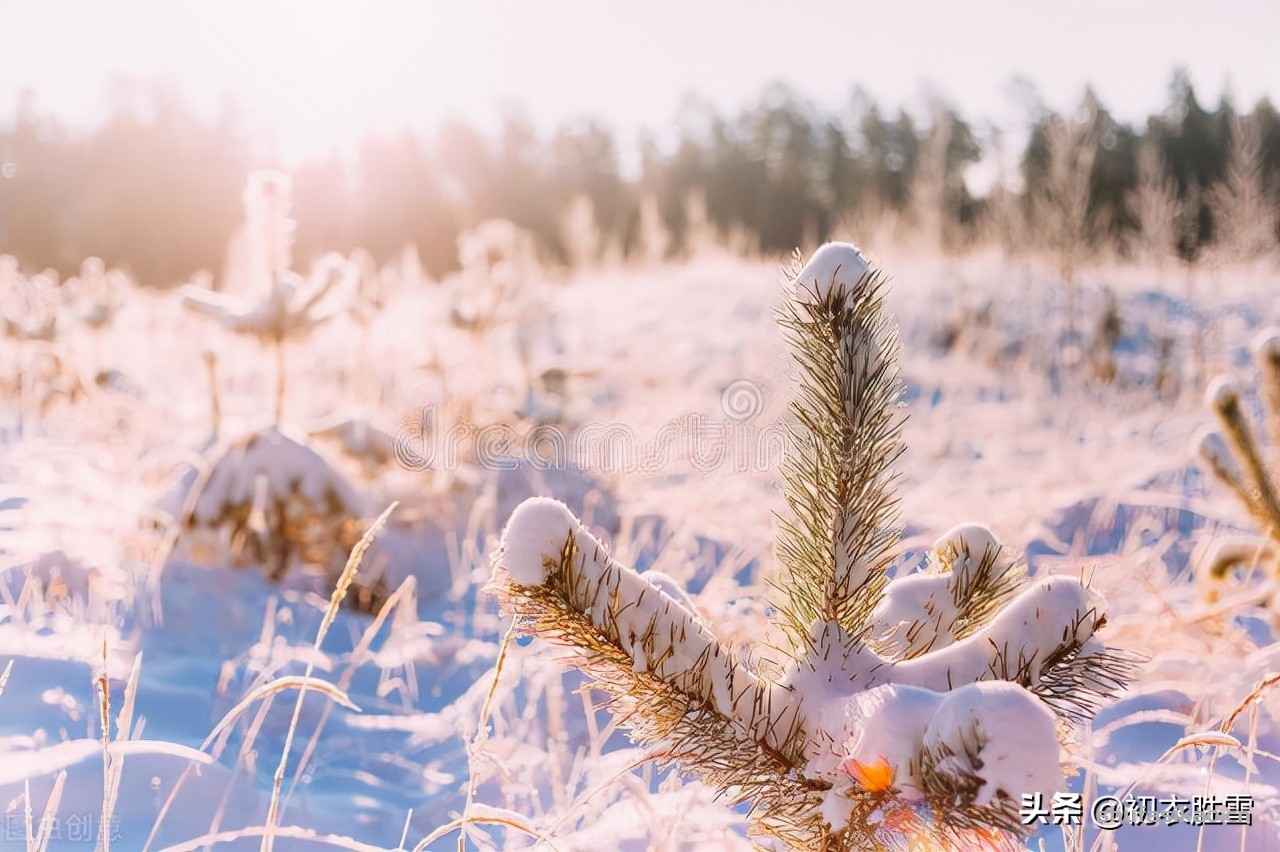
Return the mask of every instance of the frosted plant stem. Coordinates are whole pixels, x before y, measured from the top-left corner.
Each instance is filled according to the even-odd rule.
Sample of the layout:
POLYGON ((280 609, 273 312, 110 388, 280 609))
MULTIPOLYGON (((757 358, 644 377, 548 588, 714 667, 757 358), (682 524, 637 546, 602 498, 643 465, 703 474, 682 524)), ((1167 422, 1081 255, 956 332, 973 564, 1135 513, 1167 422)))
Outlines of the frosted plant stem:
POLYGON ((279 425, 282 419, 286 385, 284 341, 281 337, 275 344, 275 361, 276 381, 274 415, 274 424, 279 425))
POLYGON ((33 835, 33 814, 31 802, 30 783, 30 779, 24 779, 24 811, 25 829, 27 852, 34 852, 35 846, 35 839, 33 835))
MULTIPOLYGON (((492 702, 496 694, 507 653, 517 627, 517 619, 512 618, 500 644, 494 667, 494 672, 490 687, 486 694, 478 720, 475 738, 467 746, 469 760, 479 743, 486 738, 488 722, 491 712, 492 702)), ((466 803, 462 814, 468 814, 473 804, 477 783, 476 774, 472 770, 468 783, 466 803)), ((466 832, 460 830, 457 847, 458 852, 464 852, 466 832)))
POLYGON ((314 654, 310 657, 299 688, 291 720, 283 747, 280 760, 273 777, 273 786, 261 848, 263 852, 271 852, 278 822, 283 780, 294 736, 299 723, 304 699, 314 671, 316 656, 356 573, 366 550, 398 504, 393 502, 367 530, 352 550, 345 567, 337 582, 313 644, 314 654))
POLYGON ((110 852, 110 833, 109 826, 111 810, 111 785, 112 761, 109 749, 110 733, 110 710, 109 683, 107 673, 107 643, 104 638, 102 645, 103 672, 96 682, 99 688, 100 716, 102 735, 103 763, 103 796, 100 831, 102 852, 110 852))

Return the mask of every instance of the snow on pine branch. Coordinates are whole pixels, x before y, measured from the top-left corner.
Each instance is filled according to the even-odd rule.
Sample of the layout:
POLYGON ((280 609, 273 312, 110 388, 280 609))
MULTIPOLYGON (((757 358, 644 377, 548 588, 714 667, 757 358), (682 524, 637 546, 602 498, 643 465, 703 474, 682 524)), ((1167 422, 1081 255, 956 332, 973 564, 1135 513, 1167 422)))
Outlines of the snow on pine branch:
POLYGON ((947 646, 970 634, 1010 599, 1023 576, 1011 551, 1000 543, 985 525, 969 523, 956 526, 937 540, 929 552, 929 568, 923 572, 897 577, 887 585, 883 598, 871 614, 873 645, 888 657, 907 659, 947 646))
POLYGON ((670 577, 651 580, 615 562, 564 505, 544 498, 525 502, 510 518, 497 559, 493 588, 529 633, 582 651, 576 664, 596 680, 635 734, 736 800, 751 803, 754 828, 797 848, 841 850, 892 848, 923 837, 964 848, 963 832, 982 832, 985 848, 1014 848, 1024 833, 1015 807, 1025 793, 1051 794, 1061 789, 1059 719, 1083 719, 1126 682, 1133 660, 1104 645, 1096 633, 1106 622, 1101 600, 1073 576, 1044 576, 1026 584, 1022 562, 982 524, 960 524, 934 542, 924 571, 887 579, 898 537, 891 465, 901 451, 895 333, 881 312, 882 277, 851 244, 823 246, 792 278, 795 298, 781 318, 800 365, 794 452, 783 469, 790 517, 780 519, 778 620, 792 640, 791 659, 776 682, 752 673, 726 650, 670 577))
POLYGON ((532 498, 516 508, 504 532, 499 560, 511 582, 518 587, 547 587, 611 643, 628 655, 635 672, 648 674, 671 685, 744 730, 772 750, 783 754, 791 749, 798 729, 795 700, 788 690, 771 689, 726 649, 685 601, 610 558, 602 546, 562 503, 548 498, 532 498))
POLYGON ((945 692, 889 683, 830 703, 814 715, 821 735, 810 742, 808 770, 832 783, 823 803, 824 818, 833 826, 841 826, 855 810, 860 791, 894 789, 901 802, 943 804, 949 810, 960 809, 958 819, 980 824, 983 811, 1009 829, 1018 826, 1017 808, 1023 793, 1040 793, 1047 799, 1066 788, 1060 768, 1056 717, 1044 703, 1016 685, 1005 681, 983 681, 945 692))
MULTIPOLYGON (((680 595, 661 590, 670 579, 655 584, 615 562, 561 502, 537 497, 519 506, 505 529, 494 583, 517 616, 538 619, 535 634, 585 651, 584 671, 598 673, 603 651, 612 649, 630 674, 660 680, 691 700, 658 711, 681 717, 713 712, 726 753, 732 753, 735 738, 728 728, 754 736, 766 751, 795 757, 755 767, 795 781, 806 801, 817 795, 812 818, 853 833, 869 798, 926 803, 946 818, 939 825, 1019 831, 1014 804, 1024 792, 1050 793, 1061 788, 1053 697, 1070 703, 1080 696, 1037 693, 1071 654, 1084 659, 1108 654, 1092 633, 1101 622, 1096 599, 1073 577, 1045 577, 1032 584, 972 634, 909 659, 890 660, 848 638, 815 637, 793 671, 777 685, 756 677, 730 656, 680 595), (591 628, 590 636, 564 625, 566 615, 591 628)), ((956 572, 970 575, 958 588, 993 588, 971 582, 980 570, 1012 566, 1013 559, 985 528, 966 524, 941 537, 932 556, 946 574, 928 575, 954 583, 956 572)), ((705 741, 700 749, 683 749, 682 755, 708 756, 717 750, 705 741)), ((636 684, 614 681, 602 688, 637 691, 636 684)), ((642 714, 632 709, 629 724, 642 714)))

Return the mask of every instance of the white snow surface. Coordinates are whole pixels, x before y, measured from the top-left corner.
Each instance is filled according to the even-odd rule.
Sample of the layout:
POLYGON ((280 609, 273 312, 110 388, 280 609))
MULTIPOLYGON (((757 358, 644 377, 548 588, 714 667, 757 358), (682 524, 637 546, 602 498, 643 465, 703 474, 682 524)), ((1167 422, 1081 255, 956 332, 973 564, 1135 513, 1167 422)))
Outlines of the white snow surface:
MULTIPOLYGON (((1251 588, 1206 607, 1199 584, 1185 582, 1183 549, 1218 536, 1258 532, 1231 494, 1200 471, 1187 445, 1196 426, 1212 421, 1199 384, 1183 375, 1181 390, 1159 401, 1147 382, 1157 361, 1143 327, 1174 338, 1174 371, 1199 336, 1212 366, 1236 365, 1247 399, 1254 390, 1246 345, 1274 310, 1274 270, 1225 268, 1191 297, 1165 268, 1100 264, 1081 277, 1076 319, 1083 320, 1097 280, 1116 288, 1125 320, 1125 346, 1116 359, 1128 385, 1084 386, 1060 340, 1061 290, 1056 266, 983 254, 946 257, 881 243, 875 247, 896 282, 884 296, 903 330, 907 452, 898 464, 906 547, 917 553, 960 517, 979 517, 1033 560, 1033 574, 1086 571, 1110 601, 1107 642, 1151 657, 1131 690, 1110 703, 1078 749, 1087 769, 1069 781, 1073 791, 1114 792, 1136 782, 1136 793, 1183 796, 1242 793, 1256 797, 1252 828, 1206 827, 1201 849, 1224 848, 1276 852, 1278 766, 1280 691, 1268 690, 1237 720, 1231 734, 1248 744, 1256 720, 1257 756, 1190 748, 1154 763, 1181 735, 1215 729, 1277 665, 1276 646, 1251 588), (938 354, 926 341, 951 306, 993 299, 997 323, 982 332, 984 351, 938 354)), ((113 632, 84 617, 80 596, 48 603, 57 617, 31 616, 48 576, 25 570, 38 553, 61 550, 77 562, 118 573, 133 552, 131 512, 153 501, 169 466, 157 460, 196 445, 209 423, 198 352, 212 330, 169 295, 129 288, 120 311, 101 331, 102 356, 145 388, 146 398, 57 405, 23 434, 16 407, 0 408, 0 532, 11 599, 0 605, 0 673, 13 657, 12 677, 0 699, 0 761, 21 760, 40 743, 94 739, 101 639, 109 638, 114 718, 129 667, 115 658, 132 641, 144 654, 136 708, 147 738, 197 747, 225 710, 278 669, 300 673, 296 648, 310 649, 324 601, 268 583, 258 574, 169 563, 158 578, 164 623, 131 622, 113 632), (80 704, 78 720, 41 696, 60 691, 80 704), (99 477, 67 462, 74 454, 103 467, 99 477)), ((408 634, 402 624, 368 650, 347 651, 370 619, 341 612, 323 650, 335 679, 359 669, 348 691, 364 715, 339 708, 321 728, 323 696, 308 695, 296 747, 315 736, 315 752, 283 814, 287 821, 382 848, 395 848, 411 811, 407 849, 462 807, 469 774, 467 742, 488 689, 502 623, 471 597, 495 541, 476 536, 477 563, 451 560, 397 527, 403 508, 379 542, 391 542, 392 566, 420 580, 420 613, 445 635, 408 634), (405 731, 429 730, 428 745, 405 731)), ((559 320, 565 360, 584 376, 565 405, 572 418, 628 424, 643 439, 692 411, 721 422, 720 391, 743 377, 762 389, 757 426, 785 417, 789 356, 769 310, 779 299, 775 267, 712 254, 687 264, 593 270, 542 291, 559 320)), ((479 748, 477 800, 534 815, 561 848, 603 848, 618 827, 637 849, 699 843, 702 826, 725 827, 715 848, 749 849, 743 818, 689 779, 626 770, 640 755, 592 740, 576 694, 582 679, 554 664, 558 650, 539 643, 511 648, 493 704, 494 734, 479 748)), ((727 647, 770 641, 761 577, 774 570, 772 513, 783 511, 774 464, 692 470, 673 463, 654 473, 626 470, 607 483, 627 519, 660 519, 664 543, 618 546, 691 587, 727 647)), ((488 389, 508 380, 489 352, 454 347, 444 295, 408 263, 392 265, 387 305, 362 339, 390 396, 381 409, 356 408, 336 369, 363 355, 337 322, 290 350, 289 366, 309 371, 291 400, 304 418, 369 412, 388 424, 419 404, 425 346, 447 355, 451 395, 462 382, 488 389)), ((279 696, 248 761, 234 739, 217 763, 186 779, 153 849, 189 842, 212 828, 259 825, 293 701, 279 696)), ((139 754, 123 764, 124 839, 113 848, 140 848, 187 761, 139 754)), ((225 337, 225 423, 257 423, 272 372, 252 340, 225 337)), ((58 818, 100 810, 102 765, 92 757, 70 767, 58 818)), ((1194 852, 1198 831, 1183 826, 1121 830, 1116 839, 1122 852, 1194 852)), ((428 491, 424 473, 393 469, 365 497, 428 491)), ((30 792, 37 822, 54 779, 34 761, 30 792)), ((1051 825, 1028 845, 1058 852, 1067 844, 1051 825)), ((467 551, 466 515, 441 520, 467 551)), ((59 341, 80 345, 83 326, 58 323, 59 341)), ((11 364, 24 340, 2 339, 0 364, 11 364)), ((23 784, 0 790, 21 813, 23 784)), ((113 614, 132 611, 113 596, 113 614)), ((454 835, 430 848, 455 848, 454 835)))

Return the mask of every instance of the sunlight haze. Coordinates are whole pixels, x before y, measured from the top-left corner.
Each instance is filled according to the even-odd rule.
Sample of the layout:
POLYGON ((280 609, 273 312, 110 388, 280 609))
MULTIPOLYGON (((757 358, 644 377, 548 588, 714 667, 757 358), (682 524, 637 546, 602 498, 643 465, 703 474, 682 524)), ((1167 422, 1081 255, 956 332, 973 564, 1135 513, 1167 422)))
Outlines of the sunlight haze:
POLYGON ((858 85, 883 104, 918 109, 930 90, 954 102, 967 115, 1003 126, 1021 125, 1024 113, 1010 93, 1010 79, 1023 74, 1054 109, 1071 108, 1089 82, 1118 117, 1132 122, 1163 106, 1172 69, 1185 64, 1206 102, 1215 102, 1227 85, 1241 107, 1274 90, 1274 46, 1280 33, 1280 3, 1263 0, 1217 4, 1197 2, 1054 3, 746 4, 719 0, 685 3, 485 3, 185 2, 50 3, 0 0, 0 115, 11 112, 21 91, 32 90, 39 108, 57 112, 75 124, 93 123, 107 113, 111 80, 165 79, 203 110, 214 111, 225 92, 243 107, 254 127, 277 139, 287 160, 350 146, 368 129, 427 128, 449 114, 490 123, 506 105, 519 104, 543 129, 584 113, 600 117, 630 139, 641 126, 661 131, 670 125, 687 93, 699 94, 724 111, 755 101, 768 83, 781 80, 827 108, 840 108, 858 85))

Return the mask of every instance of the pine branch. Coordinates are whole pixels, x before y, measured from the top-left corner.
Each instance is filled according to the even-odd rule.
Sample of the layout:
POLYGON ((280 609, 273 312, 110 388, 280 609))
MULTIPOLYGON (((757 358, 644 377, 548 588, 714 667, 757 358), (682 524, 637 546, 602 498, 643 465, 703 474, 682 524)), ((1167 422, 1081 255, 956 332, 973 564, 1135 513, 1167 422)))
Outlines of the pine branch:
POLYGON ((1135 660, 1102 644, 1095 634, 1106 622, 1094 596, 1075 577, 1044 577, 1021 589, 1025 566, 980 524, 959 525, 934 543, 926 571, 888 581, 887 573, 899 535, 892 465, 902 450, 896 332, 882 313, 883 277, 849 244, 828 244, 790 276, 797 293, 779 317, 800 368, 793 437, 796 449, 782 467, 789 515, 780 519, 778 621, 791 641, 791 658, 777 681, 759 676, 724 647, 668 577, 652 581, 614 561, 563 505, 543 498, 524 502, 510 518, 497 559, 493 588, 524 631, 582 652, 576 665, 609 695, 608 706, 661 759, 697 775, 735 802, 749 803, 753 829, 798 849, 847 850, 908 849, 923 841, 944 848, 1014 849, 1026 831, 1014 806, 1023 792, 1060 790, 1058 718, 1084 719, 1127 681, 1135 660))
POLYGON ((991 621, 1013 598, 1025 577, 1025 566, 982 525, 961 525, 943 536, 932 549, 936 570, 950 574, 949 591, 957 612, 951 633, 957 640, 966 638, 991 621))
POLYGON ((824 834, 817 811, 823 784, 800 776, 804 735, 796 701, 788 690, 758 679, 717 641, 696 615, 635 572, 613 561, 561 503, 537 498, 521 505, 508 525, 498 560, 506 575, 491 586, 525 633, 582 652, 577 664, 609 696, 608 709, 616 713, 638 741, 656 749, 655 758, 693 772, 737 803, 748 802, 758 830, 800 848, 811 848, 824 834))
POLYGON ((785 597, 778 608, 781 623, 798 648, 810 642, 811 627, 819 621, 836 622, 849 637, 862 636, 886 583, 885 571, 898 538, 896 506, 890 467, 901 452, 900 421, 895 409, 900 390, 896 361, 897 334, 882 312, 885 275, 872 271, 854 246, 828 243, 805 266, 794 271, 792 281, 798 297, 786 305, 779 320, 795 352, 800 371, 798 395, 791 408, 798 424, 792 436, 798 451, 783 464, 790 518, 782 519, 778 555, 787 573, 777 584, 785 597))
POLYGON ((927 571, 895 577, 888 583, 882 599, 873 612, 870 640, 877 653, 894 660, 912 659, 949 645, 976 632, 1011 600, 1025 574, 1024 568, 984 525, 962 524, 945 533, 930 549, 927 571))
POLYGON ((1101 644, 1094 635, 1106 622, 1083 585, 1073 577, 1054 576, 1041 579, 1024 589, 986 625, 959 642, 928 654, 884 666, 873 673, 872 683, 896 683, 943 691, 980 681, 995 680, 1012 681, 1041 697, 1061 715, 1068 718, 1087 718, 1100 701, 1117 691, 1130 674, 1131 660, 1101 644))
POLYGON ((1244 481, 1248 488, 1240 491, 1247 507, 1270 536, 1280 541, 1280 493, 1263 460, 1253 433, 1243 414, 1238 387, 1228 377, 1219 377, 1210 383, 1206 396, 1209 405, 1218 417, 1233 455, 1243 469, 1244 481))
POLYGON ((1280 328, 1270 328, 1259 334, 1253 345, 1255 357, 1260 377, 1260 393, 1265 407, 1269 431, 1274 449, 1280 453, 1280 328))

